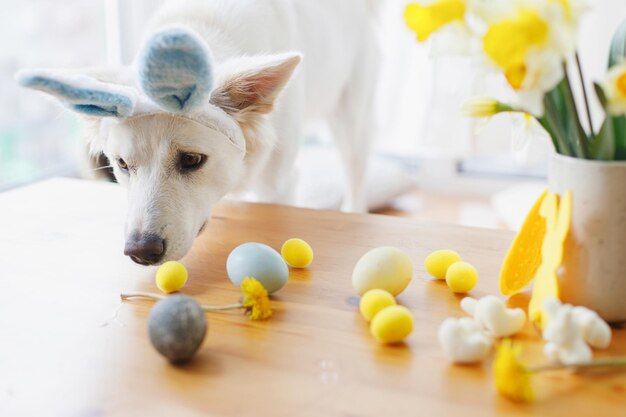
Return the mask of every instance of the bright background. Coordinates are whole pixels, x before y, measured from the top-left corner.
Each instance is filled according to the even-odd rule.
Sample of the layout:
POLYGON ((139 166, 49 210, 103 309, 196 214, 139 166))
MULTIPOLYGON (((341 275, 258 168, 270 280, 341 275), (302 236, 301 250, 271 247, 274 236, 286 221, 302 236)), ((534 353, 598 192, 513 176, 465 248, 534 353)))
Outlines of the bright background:
MULTIPOLYGON (((474 67, 467 58, 431 56, 429 44, 418 44, 403 23, 402 16, 406 0, 382 0, 380 36, 383 54, 381 78, 378 87, 376 157, 373 166, 380 181, 372 183, 371 193, 392 189, 399 197, 386 204, 388 195, 376 204, 389 206, 382 212, 483 226, 515 228, 527 205, 544 182, 551 146, 539 137, 519 152, 511 152, 511 117, 501 114, 485 126, 460 114, 460 106, 469 96, 506 93, 505 84, 501 78, 474 67)), ((24 0, 4 3, 0 23, 6 35, 0 39, 0 191, 52 176, 84 174, 82 141, 76 118, 51 100, 43 99, 41 95, 18 87, 12 78, 17 69, 29 67, 76 67, 126 64, 130 62, 141 41, 147 16, 160 4, 161 0, 89 0, 24 0)), ((626 3, 622 0, 591 1, 592 7, 584 18, 579 38, 579 49, 588 82, 601 79, 605 71, 609 42, 614 30, 626 16, 626 3)), ((306 205, 321 207, 336 205, 336 201, 320 200, 321 196, 339 195, 335 173, 325 180, 309 163, 301 165, 308 195, 303 196, 306 205)), ((329 148, 320 134, 309 140, 307 160, 328 161, 329 148)), ((594 117, 601 117, 600 109, 594 108, 594 117)))

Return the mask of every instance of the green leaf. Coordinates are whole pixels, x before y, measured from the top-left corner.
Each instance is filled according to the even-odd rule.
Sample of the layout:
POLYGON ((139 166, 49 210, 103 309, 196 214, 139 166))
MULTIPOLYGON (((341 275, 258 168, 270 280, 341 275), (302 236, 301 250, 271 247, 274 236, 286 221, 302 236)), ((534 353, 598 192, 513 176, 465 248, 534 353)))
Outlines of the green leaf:
POLYGON ((593 140, 590 147, 590 151, 592 159, 601 160, 615 160, 615 141, 613 127, 613 121, 608 117, 603 123, 600 130, 593 140))
POLYGON ((557 86, 547 93, 544 98, 544 103, 546 111, 545 118, 550 125, 559 145, 557 149, 559 153, 580 158, 584 158, 588 157, 588 138, 579 121, 579 117, 567 74, 565 71, 564 77, 557 86))
MULTIPOLYGON (((612 39, 610 47, 608 65, 609 68, 622 62, 626 57, 626 20, 624 20, 616 31, 612 39)), ((615 159, 622 160, 626 160, 626 117, 622 116, 613 117, 607 116, 607 119, 612 120, 613 127, 612 131, 615 143, 615 159)))
POLYGON ((594 82, 593 85, 596 95, 601 105, 605 111, 606 112, 608 104, 608 101, 605 94, 603 89, 602 88, 598 83, 594 82))
POLYGON ((545 113, 539 120, 542 125, 550 135, 556 150, 558 153, 569 156, 576 156, 568 140, 566 130, 561 122, 565 110, 561 93, 559 92, 557 86, 546 94, 543 100, 545 109, 545 113))
POLYGON ((613 132, 615 144, 615 159, 620 160, 626 160, 626 116, 620 116, 616 117, 606 117, 611 120, 613 125, 613 132))
POLYGON ((624 20, 617 29, 612 39, 610 47, 609 54, 608 67, 610 68, 615 65, 623 61, 626 56, 626 20, 624 20))

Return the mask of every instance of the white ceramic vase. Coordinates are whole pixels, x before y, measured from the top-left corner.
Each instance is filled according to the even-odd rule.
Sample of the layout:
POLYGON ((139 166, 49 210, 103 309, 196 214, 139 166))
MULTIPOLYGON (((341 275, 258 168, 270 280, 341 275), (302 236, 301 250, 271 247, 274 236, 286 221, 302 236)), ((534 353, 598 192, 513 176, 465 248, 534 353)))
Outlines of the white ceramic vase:
POLYGON ((551 160, 549 174, 549 186, 551 190, 561 194, 568 190, 572 191, 572 219, 570 231, 565 243, 563 264, 558 273, 563 301, 575 305, 585 306, 594 310, 609 322, 626 322, 626 161, 594 161, 563 156, 555 154, 551 160))

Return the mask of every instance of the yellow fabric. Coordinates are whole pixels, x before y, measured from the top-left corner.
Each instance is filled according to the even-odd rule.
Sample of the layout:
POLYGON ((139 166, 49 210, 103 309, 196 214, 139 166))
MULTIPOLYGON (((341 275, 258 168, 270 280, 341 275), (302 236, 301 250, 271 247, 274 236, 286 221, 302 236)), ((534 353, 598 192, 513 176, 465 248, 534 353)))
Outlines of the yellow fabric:
POLYGON ((534 204, 527 216, 520 230, 513 241, 504 260, 500 273, 499 287, 501 292, 505 295, 513 295, 524 289, 533 279, 542 261, 541 249, 546 231, 546 221, 540 214, 540 209, 545 198, 548 192, 545 189, 534 204))
POLYGON ((568 233, 571 221, 571 192, 566 192, 560 200, 556 193, 549 193, 544 200, 539 213, 546 219, 546 231, 541 250, 542 262, 536 273, 531 299, 529 305, 529 319, 543 327, 542 312, 545 299, 549 297, 559 298, 559 290, 556 272, 562 262, 563 254, 563 244, 568 233))

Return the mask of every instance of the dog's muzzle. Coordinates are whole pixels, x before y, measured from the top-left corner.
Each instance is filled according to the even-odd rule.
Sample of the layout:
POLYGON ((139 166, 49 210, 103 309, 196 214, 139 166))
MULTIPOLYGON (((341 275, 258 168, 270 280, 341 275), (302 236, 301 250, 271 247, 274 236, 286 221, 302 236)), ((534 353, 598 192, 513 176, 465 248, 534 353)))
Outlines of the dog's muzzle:
POLYGON ((133 233, 126 242, 124 252, 125 255, 130 257, 134 262, 143 265, 150 265, 158 263, 164 257, 166 249, 166 241, 156 234, 147 234, 133 233))

